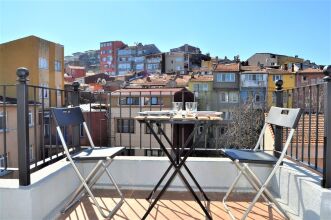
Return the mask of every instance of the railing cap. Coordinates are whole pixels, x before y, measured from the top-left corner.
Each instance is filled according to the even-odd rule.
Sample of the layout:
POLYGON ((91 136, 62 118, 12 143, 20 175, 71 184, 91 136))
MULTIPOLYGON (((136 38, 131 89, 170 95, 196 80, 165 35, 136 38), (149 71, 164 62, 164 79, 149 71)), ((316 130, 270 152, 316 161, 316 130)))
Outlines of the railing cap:
POLYGON ((275 82, 276 90, 282 90, 283 89, 282 85, 283 87, 283 80, 280 79, 275 82))
POLYGON ((28 75, 29 77, 29 70, 27 68, 23 67, 18 67, 20 68, 17 68, 16 74, 18 77, 18 81, 21 82, 26 82, 27 80, 28 75))
POLYGON ((74 89, 74 91, 78 91, 78 89, 80 85, 81 84, 77 81, 74 81, 72 85, 74 89))

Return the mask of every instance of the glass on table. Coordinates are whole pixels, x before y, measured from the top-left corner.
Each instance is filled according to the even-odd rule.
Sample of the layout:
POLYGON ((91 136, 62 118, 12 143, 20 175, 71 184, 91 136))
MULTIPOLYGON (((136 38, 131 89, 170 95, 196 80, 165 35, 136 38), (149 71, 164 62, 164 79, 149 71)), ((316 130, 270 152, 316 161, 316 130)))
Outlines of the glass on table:
POLYGON ((172 102, 172 109, 175 114, 181 114, 183 107, 183 103, 181 102, 172 102))
POLYGON ((185 105, 186 110, 187 114, 191 115, 190 114, 194 115, 197 110, 197 102, 186 102, 185 105))

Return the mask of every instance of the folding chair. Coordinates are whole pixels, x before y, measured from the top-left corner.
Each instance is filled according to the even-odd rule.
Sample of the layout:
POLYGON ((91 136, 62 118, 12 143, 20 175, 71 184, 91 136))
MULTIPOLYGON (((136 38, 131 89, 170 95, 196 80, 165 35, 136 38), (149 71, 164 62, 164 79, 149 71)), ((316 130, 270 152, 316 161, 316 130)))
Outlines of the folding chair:
POLYGON ((82 111, 79 107, 72 108, 52 108, 51 111, 56 123, 56 128, 68 160, 69 160, 81 182, 80 186, 72 193, 62 212, 64 213, 84 196, 86 191, 93 201, 100 213, 105 218, 109 218, 113 216, 123 203, 124 197, 113 177, 108 169, 109 166, 113 160, 113 158, 125 149, 124 147, 113 147, 109 148, 99 147, 95 147, 86 123, 84 119, 82 111), (115 187, 120 197, 120 201, 115 206, 112 210, 108 210, 109 214, 106 214, 97 201, 91 190, 93 186, 105 171, 115 187), (61 129, 64 126, 83 126, 92 147, 86 148, 79 152, 72 155, 68 148, 61 129), (85 179, 74 162, 96 162, 96 164, 85 179))
POLYGON ((239 171, 239 173, 230 187, 223 199, 223 203, 225 208, 232 219, 236 219, 226 204, 226 200, 234 188, 241 176, 243 174, 257 192, 257 193, 253 200, 248 207, 241 219, 246 219, 246 218, 261 195, 268 204, 269 205, 275 205, 276 209, 289 219, 289 217, 267 188, 266 188, 271 179, 281 164, 294 133, 301 115, 300 108, 293 109, 287 108, 271 107, 266 119, 257 143, 254 149, 247 150, 231 149, 222 149, 223 153, 232 160, 239 171), (284 146, 280 153, 278 158, 268 153, 261 151, 261 149, 264 134, 268 125, 274 125, 291 129, 284 146), (263 184, 248 165, 249 163, 257 164, 272 165, 273 168, 263 184))

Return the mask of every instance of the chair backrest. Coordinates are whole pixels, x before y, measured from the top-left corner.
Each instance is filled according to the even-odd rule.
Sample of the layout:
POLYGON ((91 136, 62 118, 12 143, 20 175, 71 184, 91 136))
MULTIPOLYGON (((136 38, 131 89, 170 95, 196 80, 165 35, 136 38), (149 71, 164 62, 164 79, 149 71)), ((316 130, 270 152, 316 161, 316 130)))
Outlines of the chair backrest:
POLYGON ((275 107, 271 107, 267 117, 266 119, 266 123, 279 126, 295 129, 297 127, 301 114, 301 109, 299 108, 285 108, 275 107))
POLYGON ((279 126, 292 129, 290 133, 287 137, 286 143, 283 149, 284 153, 285 152, 291 140, 294 133, 296 127, 297 127, 301 114, 301 109, 299 108, 284 108, 276 107, 272 106, 266 118, 265 123, 260 135, 257 143, 253 150, 255 150, 259 149, 263 140, 264 134, 266 132, 267 126, 268 124, 273 125, 279 126))
POLYGON ((80 108, 81 107, 74 107, 72 108, 52 108, 51 110, 55 120, 57 126, 74 126, 82 124, 85 122, 83 114, 80 108))

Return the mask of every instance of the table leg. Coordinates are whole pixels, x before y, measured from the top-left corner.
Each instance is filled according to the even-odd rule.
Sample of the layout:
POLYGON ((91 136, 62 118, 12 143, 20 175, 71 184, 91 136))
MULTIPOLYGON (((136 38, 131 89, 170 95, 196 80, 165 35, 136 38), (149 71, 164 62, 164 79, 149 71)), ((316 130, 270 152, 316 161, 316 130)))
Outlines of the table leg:
MULTIPOLYGON (((186 160, 188 157, 192 152, 197 144, 205 134, 207 129, 203 130, 198 138, 198 141, 191 146, 189 151, 185 154, 184 158, 179 161, 178 159, 179 164, 176 164, 176 163, 171 156, 167 151, 164 145, 153 129, 151 125, 147 122, 146 124, 149 128, 156 139, 160 145, 160 146, 170 160, 171 164, 166 172, 169 172, 171 167, 174 166, 175 170, 160 192, 149 207, 142 219, 144 219, 148 216, 150 212, 169 186, 172 181, 176 175, 178 173, 193 196, 202 209, 206 215, 207 219, 212 219, 206 208, 205 208, 192 188, 189 184, 187 180, 180 170, 183 165, 185 165, 186 160)), ((185 166, 190 176, 193 180, 196 184, 197 182, 187 167, 185 166)), ((167 173, 163 175, 163 179, 158 184, 162 182, 167 173)), ((200 186, 199 185, 199 190, 202 190, 200 186)), ((164 133, 162 129, 160 131, 164 133)), ((207 196, 203 193, 205 197, 207 196)), ((179 156, 177 159, 180 158, 179 156)), ((170 145, 173 147, 171 144, 170 145)))
POLYGON ((146 200, 150 200, 153 195, 157 190, 157 189, 160 185, 169 172, 173 166, 173 164, 170 164, 170 165, 165 172, 159 181, 154 188, 150 193, 146 199, 146 200))

